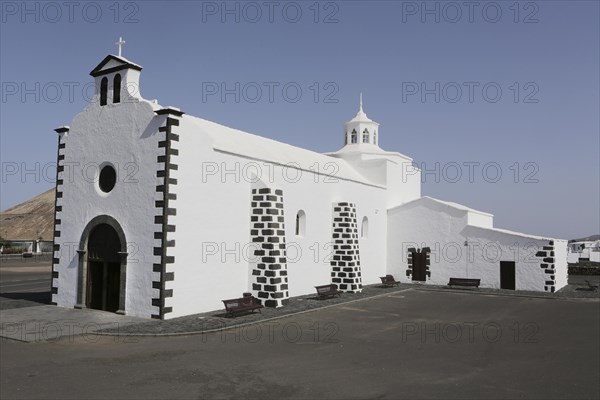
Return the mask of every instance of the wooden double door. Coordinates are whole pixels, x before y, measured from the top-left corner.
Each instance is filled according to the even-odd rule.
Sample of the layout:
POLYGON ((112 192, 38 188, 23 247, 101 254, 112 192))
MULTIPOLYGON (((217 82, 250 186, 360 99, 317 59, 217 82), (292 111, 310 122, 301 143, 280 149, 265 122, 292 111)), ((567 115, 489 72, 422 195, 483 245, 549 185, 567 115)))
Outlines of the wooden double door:
POLYGON ((121 284, 121 263, 119 253, 121 246, 119 238, 115 230, 110 226, 106 224, 100 224, 92 230, 88 241, 87 258, 86 306, 89 308, 113 312, 117 311, 119 307, 121 284))

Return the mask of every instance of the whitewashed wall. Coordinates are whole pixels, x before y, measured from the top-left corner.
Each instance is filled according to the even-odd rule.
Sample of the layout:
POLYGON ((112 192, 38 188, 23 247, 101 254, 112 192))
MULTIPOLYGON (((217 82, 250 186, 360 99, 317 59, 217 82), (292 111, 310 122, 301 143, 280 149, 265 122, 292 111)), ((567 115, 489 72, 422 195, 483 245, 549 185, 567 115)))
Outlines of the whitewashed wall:
MULTIPOLYGON (((363 176, 372 182, 386 187, 386 206, 388 209, 419 198, 421 197, 421 173, 420 169, 413 165, 413 160, 399 153, 387 152, 377 148, 377 150, 369 153, 361 153, 357 151, 341 151, 334 153, 330 156, 344 160, 363 176)), ((345 147, 352 147, 351 144, 345 147)))
POLYGON ((148 318, 157 311, 152 305, 153 292, 152 285, 152 264, 157 260, 153 253, 154 241, 152 233, 158 229, 154 222, 157 178, 156 177, 158 148, 156 134, 158 127, 154 109, 158 107, 153 103, 129 97, 122 92, 122 103, 113 106, 110 93, 108 105, 100 107, 97 98, 81 113, 74 118, 68 134, 64 137, 65 149, 65 170, 58 178, 64 180, 63 196, 58 203, 62 208, 60 228, 61 236, 55 240, 61 245, 60 263, 56 269, 60 277, 54 281, 59 293, 53 297, 59 306, 72 307, 77 303, 78 254, 74 251, 78 248, 83 230, 92 219, 99 215, 109 215, 119 222, 125 234, 129 253, 127 267, 126 314, 148 318), (111 193, 104 193, 98 188, 97 178, 99 167, 106 163, 112 164, 117 172, 117 182, 111 193))
POLYGON ((555 259, 556 273, 556 291, 568 284, 568 268, 567 251, 568 241, 566 240, 555 239, 554 242, 555 259))
MULTIPOLYGON (((376 283, 385 272, 386 220, 384 189, 340 179, 336 182, 328 182, 329 175, 319 175, 311 171, 297 169, 211 150, 211 134, 203 132, 197 119, 185 116, 176 131, 180 135, 177 178, 178 184, 173 191, 177 196, 177 216, 169 220, 177 227, 174 237, 177 244, 170 254, 175 256, 175 280, 166 287, 173 290, 173 297, 168 299, 166 305, 174 308, 167 318, 223 308, 222 299, 239 297, 250 288, 248 253, 250 234, 250 209, 252 181, 251 171, 258 175, 266 186, 283 190, 290 296, 315 293, 314 286, 331 282, 331 269, 328 258, 333 249, 331 245, 332 223, 332 203, 346 201, 356 203, 358 225, 365 215, 369 221, 369 238, 360 239, 360 250, 363 284, 376 283), (303 237, 295 237, 296 214, 300 209, 306 213, 306 230, 303 237), (216 175, 209 174, 215 167, 219 170, 216 175), (254 166, 261 166, 259 174, 254 166), (221 173, 226 170, 239 172, 221 173)), ((323 161, 337 161, 321 155, 323 161)), ((289 162, 302 162, 291 157, 289 162)))
POLYGON ((398 157, 390 157, 390 162, 387 163, 386 180, 386 184, 388 188, 387 201, 388 209, 392 208, 404 203, 417 199, 421 197, 421 171, 412 164, 412 159, 396 156, 398 157))

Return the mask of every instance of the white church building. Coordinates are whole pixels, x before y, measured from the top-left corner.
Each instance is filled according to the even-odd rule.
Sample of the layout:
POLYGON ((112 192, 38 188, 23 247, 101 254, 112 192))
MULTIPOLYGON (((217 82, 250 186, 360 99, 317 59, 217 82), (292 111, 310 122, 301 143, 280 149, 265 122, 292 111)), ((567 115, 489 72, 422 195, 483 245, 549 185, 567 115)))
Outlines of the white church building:
POLYGON ((236 298, 249 291, 267 307, 285 307, 290 297, 315 293, 314 286, 333 283, 344 292, 361 292, 363 285, 380 283, 379 277, 390 274, 403 283, 446 285, 450 277, 481 279, 481 287, 553 292, 567 284, 567 241, 527 235, 494 228, 493 215, 453 203, 421 196, 421 174, 408 156, 379 148, 380 126, 366 116, 361 103, 357 115, 344 125, 342 148, 335 153, 321 154, 211 122, 140 97, 139 82, 142 67, 120 56, 109 55, 90 73, 96 84, 96 96, 69 126, 58 128, 58 157, 52 287, 52 303, 67 308, 91 308, 141 317, 166 319, 224 308, 221 300, 236 298))

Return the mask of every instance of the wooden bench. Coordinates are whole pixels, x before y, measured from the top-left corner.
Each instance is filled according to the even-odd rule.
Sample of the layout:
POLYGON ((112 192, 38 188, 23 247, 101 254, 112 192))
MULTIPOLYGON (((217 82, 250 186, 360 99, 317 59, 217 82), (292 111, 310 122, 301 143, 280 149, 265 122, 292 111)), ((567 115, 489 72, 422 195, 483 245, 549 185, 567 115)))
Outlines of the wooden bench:
POLYGON ((476 287, 478 288, 480 284, 480 279, 460 278, 450 278, 449 281, 448 286, 459 286, 472 287, 476 287))
POLYGON ((326 284, 328 285, 314 286, 317 291, 317 295, 318 299, 324 299, 336 296, 340 296, 341 291, 337 290, 337 285, 333 284, 326 284))
POLYGON ((238 298, 236 299, 222 300, 225 306, 225 308, 228 314, 233 315, 242 312, 258 310, 262 313, 260 309, 264 307, 262 306, 258 300, 252 296, 238 298))
POLYGON ((395 279, 393 276, 388 274, 389 275, 383 276, 385 277, 380 277, 382 285, 383 286, 385 287, 398 286, 401 282, 395 280, 395 279))

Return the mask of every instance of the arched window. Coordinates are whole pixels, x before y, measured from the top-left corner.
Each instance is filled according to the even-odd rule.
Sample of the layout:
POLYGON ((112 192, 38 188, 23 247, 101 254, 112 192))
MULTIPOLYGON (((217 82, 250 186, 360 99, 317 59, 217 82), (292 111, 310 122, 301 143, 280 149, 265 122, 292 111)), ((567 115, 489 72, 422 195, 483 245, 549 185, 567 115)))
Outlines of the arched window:
POLYGON ((306 217, 305 211, 301 210, 297 212, 296 219, 296 224, 295 235, 298 236, 305 236, 306 217))
POLYGON ((368 143, 369 141, 369 133, 367 129, 366 128, 363 132, 363 143, 368 143))
POLYGON ((353 128, 351 135, 351 143, 357 143, 358 138, 357 137, 357 131, 354 129, 353 128))
POLYGON ((377 133, 378 132, 374 131, 373 138, 373 143, 376 144, 377 144, 377 133))
POLYGON ((121 82, 121 76, 120 74, 116 74, 114 78, 113 85, 113 103, 120 103, 121 82))
POLYGON ((107 77, 103 77, 101 81, 100 92, 100 105, 103 106, 107 104, 108 81, 107 77))
POLYGON ((361 228, 361 238, 365 238, 364 239, 368 238, 368 219, 365 215, 365 217, 363 217, 361 228))

